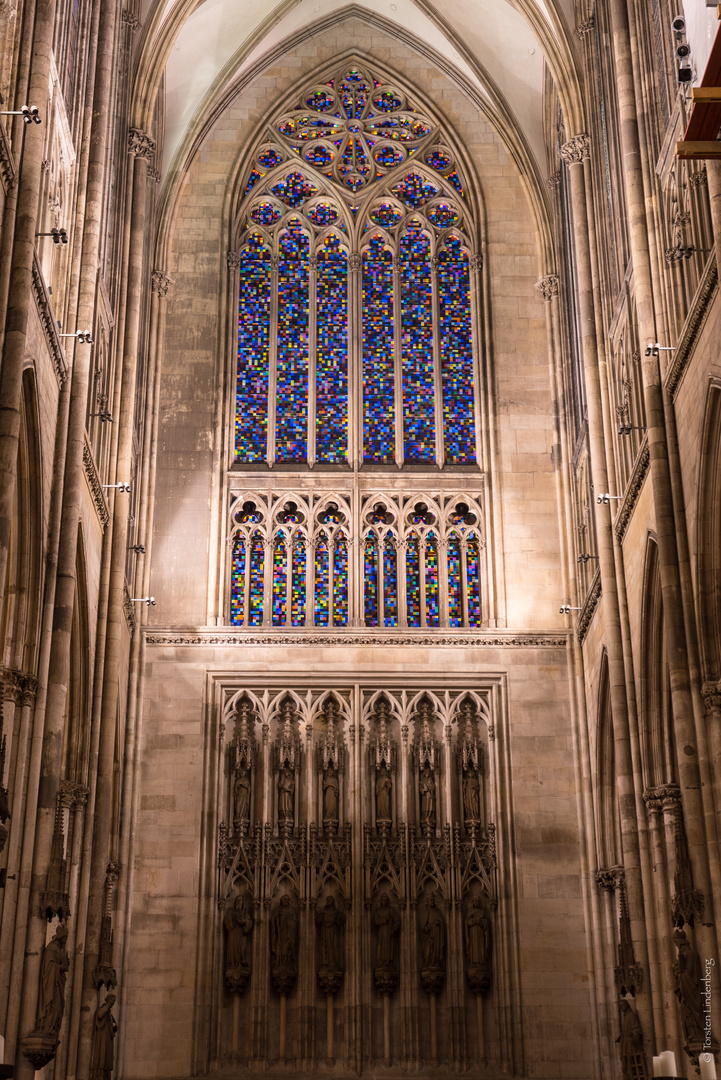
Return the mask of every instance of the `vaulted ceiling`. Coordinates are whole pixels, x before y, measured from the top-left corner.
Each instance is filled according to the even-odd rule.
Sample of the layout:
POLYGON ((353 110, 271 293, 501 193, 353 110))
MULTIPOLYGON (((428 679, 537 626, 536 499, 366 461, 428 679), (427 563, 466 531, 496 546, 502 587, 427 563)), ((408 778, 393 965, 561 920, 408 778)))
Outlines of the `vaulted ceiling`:
POLYGON ((186 0, 143 0, 141 37, 137 54, 133 109, 135 124, 147 127, 164 74, 165 110, 163 173, 178 163, 179 150, 212 110, 225 87, 247 71, 262 71, 264 59, 277 54, 278 48, 338 15, 356 14, 377 20, 408 43, 416 43, 487 105, 487 116, 503 118, 503 127, 523 143, 541 176, 546 174, 542 121, 542 93, 545 61, 555 81, 571 134, 584 129, 576 67, 573 0, 370 0, 186 0))

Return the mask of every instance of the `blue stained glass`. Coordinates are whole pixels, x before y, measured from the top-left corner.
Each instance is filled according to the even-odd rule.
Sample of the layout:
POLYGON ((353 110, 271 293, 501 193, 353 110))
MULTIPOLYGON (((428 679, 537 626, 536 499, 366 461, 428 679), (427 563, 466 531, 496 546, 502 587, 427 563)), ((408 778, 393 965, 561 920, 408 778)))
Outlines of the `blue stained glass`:
POLYGON ((450 181, 453 186, 460 195, 464 197, 464 193, 462 183, 457 171, 453 170, 452 172, 448 173, 446 179, 450 181))
POLYGON ((259 154, 257 159, 259 164, 265 169, 270 170, 274 168, 283 161, 283 155, 273 147, 266 149, 259 154))
POLYGON ((291 172, 278 181, 270 192, 290 207, 296 209, 302 206, 307 199, 318 193, 318 189, 313 183, 298 172, 291 172))
POLYGON ((475 464, 474 375, 470 298, 469 260, 457 237, 451 236, 439 257, 438 277, 441 366, 443 394, 444 437, 446 461, 450 464, 475 464))
POLYGON ((337 221, 339 215, 336 207, 330 202, 323 200, 315 204, 307 213, 308 218, 316 225, 320 227, 331 225, 337 221))
POLYGON ((231 573, 231 624, 239 626, 244 624, 245 576, 246 570, 246 544, 240 537, 236 537, 233 550, 231 573))
POLYGON ((463 604, 461 548, 459 538, 453 537, 448 540, 447 554, 448 582, 449 626, 454 627, 462 626, 463 621, 463 604))
POLYGON ((397 94, 390 90, 384 90, 379 93, 375 94, 373 100, 374 106, 380 111, 384 113, 396 111, 401 108, 403 103, 401 98, 397 94))
POLYGON ((429 538, 426 545, 425 554, 426 600, 426 622, 429 627, 437 627, 439 623, 439 594, 438 571, 438 551, 436 541, 429 538))
POLYGON ((467 554, 467 586, 469 627, 481 627, 480 568, 480 552, 477 540, 468 543, 467 554))
POLYGON ((329 586, 329 551, 327 541, 323 539, 318 541, 315 554, 315 626, 329 626, 330 593, 329 586))
POLYGON ((395 460, 395 429, 393 331, 394 311, 393 278, 393 258, 391 249, 386 246, 382 236, 373 236, 363 256, 363 354, 364 412, 364 460, 369 462, 390 463, 395 460))
POLYGON ((337 237, 331 236, 326 239, 317 256, 317 320, 316 343, 316 459, 321 462, 342 462, 347 458, 348 402, 347 352, 348 338, 348 261, 337 237))
POLYGON ((378 549, 375 540, 369 539, 365 542, 364 559, 364 598, 365 626, 378 626, 379 615, 378 590, 378 549))
POLYGON ((235 446, 237 460, 245 462, 262 461, 266 457, 267 437, 268 382, 270 332, 271 268, 270 253, 259 236, 250 235, 242 255, 240 270, 240 288, 238 334, 238 360, 236 398, 235 446))
POLYGON ((251 542, 250 565, 249 625, 254 626, 262 625, 263 620, 264 568, 265 549, 262 537, 258 536, 253 538, 251 542))
POLYGON ((309 239, 303 232, 297 220, 292 220, 280 239, 280 254, 278 276, 278 329, 276 419, 276 460, 281 461, 305 461, 307 457, 309 277, 309 239))
POLYGON ((345 538, 337 540, 334 555, 333 621, 333 626, 346 626, 348 622, 348 549, 347 542, 345 538))
POLYGON ((374 207, 370 214, 371 220, 376 224, 385 228, 392 227, 398 223, 403 215, 399 208, 388 202, 381 202, 374 207))
POLYGON ((249 175, 249 178, 245 190, 245 195, 252 190, 252 189, 259 180, 262 179, 262 175, 257 169, 253 169, 249 175))
POLYGON ((384 622, 385 627, 397 626, 398 618, 397 581, 397 555, 395 546, 390 539, 385 539, 383 549, 384 622))
POLYGON ((317 89, 306 98, 306 105, 310 108, 322 112, 331 110, 335 104, 335 96, 321 89, 317 89))
POLYGON ((293 626, 305 626, 306 614, 306 550, 303 543, 295 543, 293 551, 293 560, 291 590, 291 621, 293 626))
POLYGON ((409 173, 391 189, 393 194, 407 206, 414 210, 430 199, 439 194, 439 189, 428 179, 419 173, 409 173))
POLYGON ((449 168, 453 163, 453 159, 449 152, 437 146, 426 155, 426 162, 433 168, 442 172, 449 168))
POLYGON ((280 542, 275 545, 273 556, 273 626, 282 626, 286 625, 287 609, 287 554, 285 542, 280 542))
POLYGON ((418 537, 410 536, 406 556, 406 579, 407 613, 408 625, 412 627, 419 627, 421 623, 420 616, 420 555, 418 537))
POLYGON ((435 414, 432 283, 430 241, 417 223, 411 222, 400 243, 402 312, 401 321, 401 341, 403 377, 404 459, 411 462, 433 462, 435 458, 435 414))

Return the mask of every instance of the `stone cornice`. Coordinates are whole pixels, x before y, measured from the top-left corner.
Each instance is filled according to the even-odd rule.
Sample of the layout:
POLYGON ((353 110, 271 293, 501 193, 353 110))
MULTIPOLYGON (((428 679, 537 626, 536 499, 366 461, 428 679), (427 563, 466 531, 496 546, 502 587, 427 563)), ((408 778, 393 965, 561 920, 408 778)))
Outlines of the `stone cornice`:
POLYGON ((13 188, 16 182, 16 169, 11 147, 4 124, 0 122, 0 173, 6 193, 13 188))
POLYGON ((582 608, 577 627, 577 635, 580 644, 583 644, 602 593, 600 572, 600 568, 597 568, 595 573, 587 596, 582 608))
POLYGON ((59 385, 62 386, 67 376, 67 365, 58 334, 57 325, 52 307, 51 300, 40 267, 36 253, 34 254, 32 276, 34 293, 39 315, 43 328, 46 340, 54 366, 59 385))
POLYGON ((708 316, 714 296, 718 287, 718 271, 715 259, 712 255, 708 261, 692 303, 674 353, 673 360, 665 378, 666 388, 674 399, 680 385, 708 316))
POLYGON ((91 448, 86 433, 83 451, 83 463, 84 471, 90 490, 97 515, 103 532, 110 519, 109 511, 97 470, 91 448))
POLYGON ((485 648, 542 648, 563 649, 567 648, 568 636, 563 634, 513 634, 505 635, 463 632, 457 635, 440 630, 436 633, 423 632, 415 636, 412 632, 384 633, 372 634, 362 629, 333 633, 312 631, 289 633, 282 631, 258 634, 241 629, 229 628, 219 633, 216 629, 192 631, 146 631, 146 645, 167 646, 189 645, 208 646, 234 646, 297 645, 311 647, 329 646, 430 647, 439 646, 485 648))
POLYGON ((623 539, 648 472, 650 461, 647 436, 644 437, 638 456, 614 525, 616 536, 619 541, 623 539))

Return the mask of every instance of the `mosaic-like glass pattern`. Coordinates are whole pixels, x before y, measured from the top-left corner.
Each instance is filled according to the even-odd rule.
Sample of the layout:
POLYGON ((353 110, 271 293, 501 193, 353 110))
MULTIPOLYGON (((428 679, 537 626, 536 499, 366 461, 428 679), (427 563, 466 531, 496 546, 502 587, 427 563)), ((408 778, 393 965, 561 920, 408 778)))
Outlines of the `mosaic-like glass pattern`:
POLYGON ((329 626, 330 596, 329 575, 330 571, 329 562, 329 547, 326 539, 320 539, 316 545, 315 556, 315 626, 329 626))
POLYGON ((439 579, 438 550, 436 540, 430 537, 426 542, 425 557, 426 601, 426 623, 428 627, 439 627, 439 579))
POLYGON ((402 211, 396 206, 391 203, 385 202, 381 202, 373 207, 370 213, 370 217, 373 222, 378 225, 385 228, 390 228, 398 224, 402 217, 402 211))
POLYGON ((307 457, 308 355, 309 309, 309 237, 303 232, 299 220, 291 220, 287 229, 282 233, 279 246, 276 420, 276 460, 281 461, 305 461, 307 457))
POLYGON ((265 547, 262 537, 256 536, 251 539, 250 563, 249 617, 248 622, 250 626, 258 626, 263 624, 264 572, 265 547))
POLYGON ((446 229, 459 223, 459 215, 453 206, 447 203, 438 203, 427 211, 428 220, 436 227, 440 229, 446 229))
POLYGON ((334 555, 333 619, 333 626, 348 626, 349 608, 349 580, 348 545, 345 538, 337 539, 334 555))
POLYGON ((271 189, 272 194, 292 209, 298 209, 312 196, 318 194, 318 189, 315 184, 296 171, 289 173, 278 181, 271 189))
POLYGON ((286 625, 287 609, 287 552, 285 543, 281 541, 276 544, 273 554, 273 583, 272 587, 273 597, 273 603, 272 622, 274 626, 282 626, 286 625))
POLYGON ((446 460, 449 464, 471 464, 476 462, 474 407, 474 371, 470 299, 470 276, 468 255, 462 250, 459 238, 450 236, 438 259, 439 321, 445 450, 446 460))
POLYGON ((378 626, 379 614, 378 575, 378 549, 375 540, 367 538, 364 548, 364 603, 365 625, 371 627, 378 626))
POLYGON ((426 155, 425 160, 429 166, 443 173, 452 166, 453 162, 452 155, 446 150, 441 147, 435 147, 426 155))
POLYGON ((403 384, 404 457, 408 462, 431 462, 435 460, 435 404, 433 338, 433 306, 430 240, 417 222, 411 222, 400 243, 402 312, 401 317, 401 345, 403 384))
POLYGON ((244 626, 245 605, 246 545, 242 538, 236 537, 233 548, 231 572, 231 594, 230 617, 231 625, 244 626))
POLYGON ((316 225, 320 227, 326 227, 332 225, 337 221, 339 216, 337 208, 328 200, 319 201, 311 208, 307 212, 308 218, 316 225))
POLYGON ((383 546, 383 590, 384 626, 389 627, 396 626, 398 621, 397 556, 395 545, 391 539, 385 539, 383 546))
POLYGON ((391 168, 396 166, 404 159, 404 155, 400 147, 386 144, 377 148, 373 152, 373 157, 377 164, 383 168, 391 168))
POLYGON ((258 164, 265 170, 270 170, 274 168, 283 161, 283 156, 281 152, 273 147, 262 150, 258 155, 257 160, 258 164))
POLYGON ((336 104, 336 99, 334 94, 329 92, 322 88, 320 88, 306 97, 305 101, 308 108, 312 109, 319 112, 326 112, 332 110, 336 104))
POLYGON ((363 256, 362 290, 363 296, 363 372, 364 460, 370 462, 391 463, 395 457, 394 355, 393 346, 394 297, 393 292, 393 254, 381 236, 372 237, 363 256))
POLYGON ((467 580, 468 618, 470 627, 481 627, 480 563, 480 549, 477 541, 470 541, 467 547, 467 580))
POLYGON ((302 542, 295 542, 293 549, 293 559, 291 589, 291 622, 293 626, 304 626, 306 619, 306 548, 302 542))
POLYGON ((417 209, 430 199, 440 194, 438 187, 422 174, 410 171, 403 179, 393 186, 392 192, 399 200, 412 209, 417 209))
POLYGON ((379 112, 384 113, 393 112, 402 108, 403 102, 400 96, 391 90, 383 90, 373 96, 373 105, 379 112))
POLYGON ((317 144, 308 148, 305 152, 304 156, 306 160, 317 168, 322 169, 332 164, 335 157, 335 150, 326 144, 317 144))
POLYGON ((241 255, 236 399, 235 448, 237 460, 245 462, 255 462, 264 460, 267 448, 267 427, 271 286, 271 268, 270 253, 260 237, 251 234, 241 255))
POLYGON ((328 236, 317 253, 316 397, 316 457, 319 462, 345 462, 347 455, 348 404, 347 348, 348 342, 348 259, 336 236, 328 236))
POLYGON ((265 201, 255 205, 250 212, 250 219, 256 224, 261 226, 268 227, 272 225, 280 219, 281 213, 279 209, 271 202, 265 201))
POLYGON ((411 536, 408 541, 406 556, 406 582, 407 612, 408 626, 413 627, 419 627, 421 623, 420 557, 420 551, 418 537, 411 536))
POLYGON ((460 627, 463 623, 463 592, 461 546, 459 538, 449 538, 447 546, 448 590, 449 622, 450 627, 460 627))
POLYGON ((262 178, 263 174, 256 169, 252 169, 249 175, 245 190, 245 194, 248 194, 252 189, 262 178))

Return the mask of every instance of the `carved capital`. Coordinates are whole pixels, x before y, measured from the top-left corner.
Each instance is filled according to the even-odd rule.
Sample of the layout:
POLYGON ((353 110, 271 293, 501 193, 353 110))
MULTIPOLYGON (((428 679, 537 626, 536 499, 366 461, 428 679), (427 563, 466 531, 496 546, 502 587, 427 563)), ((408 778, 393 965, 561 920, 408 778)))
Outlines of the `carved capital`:
POLYGON ((625 875, 623 866, 613 866, 605 868, 599 868, 596 874, 596 881, 599 888, 610 891, 615 891, 621 887, 625 882, 625 875))
POLYGON ((176 282, 160 270, 153 270, 151 277, 151 286, 152 292, 156 293, 161 298, 166 297, 176 282))
POLYGON ((595 26, 595 15, 591 14, 587 19, 578 24, 575 31, 577 36, 581 39, 593 30, 595 26))
POLYGON ((241 261, 241 256, 239 252, 231 251, 226 252, 226 260, 228 268, 231 271, 239 269, 241 261))
POLYGON ((23 685, 23 673, 13 669, 6 669, 2 672, 3 688, 3 696, 5 701, 12 702, 16 705, 20 702, 23 685))
POLYGON ((559 279, 557 275, 548 275, 535 282, 535 287, 542 297, 544 301, 549 302, 555 297, 559 295, 559 279))
POLYGON ((696 188, 706 186, 708 182, 707 171, 705 167, 693 173, 688 176, 688 181, 691 186, 696 188))
POLYGON ((140 27, 140 21, 137 16, 126 9, 121 10, 121 19, 123 24, 127 26, 131 32, 136 32, 140 27))
POLYGON ((156 184, 160 182, 162 175, 161 171, 159 169, 152 167, 147 167, 147 175, 149 179, 153 180, 156 184))
POLYGON ((136 128, 130 128, 128 139, 128 152, 135 157, 147 159, 151 157, 155 151, 155 141, 148 133, 136 128))
POLYGON ((476 253, 471 255, 470 262, 471 269, 476 272, 480 272, 483 267, 483 255, 480 253, 476 253))
POLYGON ((716 710, 721 709, 721 683, 705 683, 702 687, 701 692, 705 708, 708 713, 712 713, 716 710))
POLYGON ((362 257, 358 252, 350 254, 348 261, 349 270, 352 272, 360 272, 362 268, 362 257))
POLYGON ((662 802, 657 788, 648 788, 644 790, 642 797, 648 813, 651 814, 656 813, 660 813, 662 809, 662 802))
POLYGON ((553 173, 548 177, 547 182, 548 185, 552 190, 559 187, 561 180, 561 173, 558 171, 553 173))
POLYGON ((590 140, 588 134, 582 133, 574 136, 563 145, 560 149, 560 155, 565 164, 569 167, 573 165, 580 164, 590 156, 590 140))

